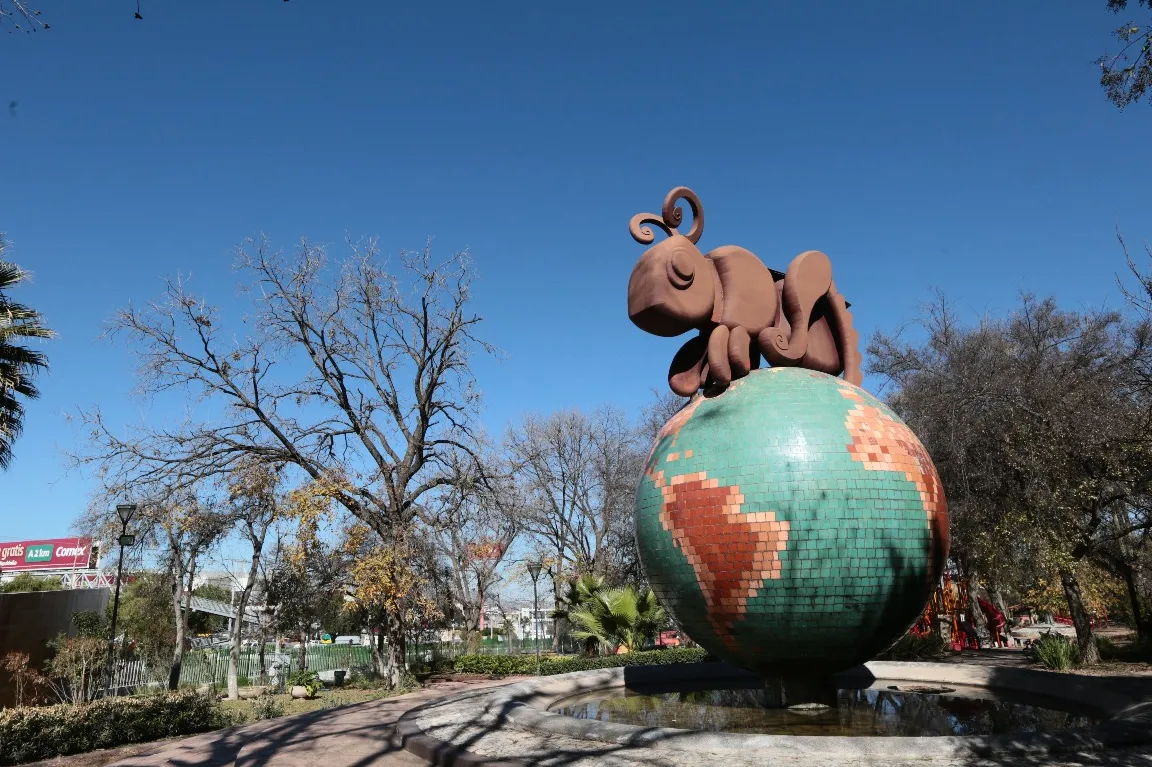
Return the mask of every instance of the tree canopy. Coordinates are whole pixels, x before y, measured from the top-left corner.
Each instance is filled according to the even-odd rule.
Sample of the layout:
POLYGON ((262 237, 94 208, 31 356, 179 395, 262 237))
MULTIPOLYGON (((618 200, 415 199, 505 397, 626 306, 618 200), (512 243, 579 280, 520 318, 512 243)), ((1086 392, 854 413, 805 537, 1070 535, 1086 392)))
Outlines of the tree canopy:
POLYGON ((1128 20, 1113 31, 1119 46, 1118 51, 1106 53, 1097 60, 1101 70, 1101 83, 1109 100, 1121 109, 1147 96, 1152 105, 1152 0, 1107 0, 1107 7, 1117 15, 1128 10, 1143 10, 1144 20, 1140 22, 1128 20))
POLYGON ((8 245, 0 232, 0 469, 8 468, 14 458, 13 445, 23 430, 24 400, 39 398, 39 391, 34 382, 37 375, 47 370, 48 362, 45 354, 29 347, 26 343, 32 339, 43 340, 52 338, 54 334, 44 324, 43 319, 37 311, 12 299, 8 293, 31 276, 15 264, 3 259, 8 245))

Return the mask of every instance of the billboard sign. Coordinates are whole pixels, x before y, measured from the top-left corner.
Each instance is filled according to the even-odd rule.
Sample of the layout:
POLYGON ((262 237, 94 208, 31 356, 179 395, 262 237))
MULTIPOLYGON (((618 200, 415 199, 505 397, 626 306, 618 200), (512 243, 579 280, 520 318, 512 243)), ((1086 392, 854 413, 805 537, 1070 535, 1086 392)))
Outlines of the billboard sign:
POLYGON ((45 539, 4 543, 0 543, 0 571, 9 572, 67 569, 85 569, 95 566, 92 556, 92 539, 85 537, 76 537, 61 539, 45 539))

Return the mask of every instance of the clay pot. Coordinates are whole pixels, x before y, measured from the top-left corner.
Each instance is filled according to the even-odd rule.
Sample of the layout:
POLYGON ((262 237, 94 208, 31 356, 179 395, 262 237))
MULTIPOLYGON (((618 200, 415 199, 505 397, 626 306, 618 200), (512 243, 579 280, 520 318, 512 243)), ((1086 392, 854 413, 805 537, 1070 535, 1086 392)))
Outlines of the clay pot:
POLYGON ((291 697, 295 699, 305 699, 310 698, 307 687, 300 685, 295 685, 291 687, 290 692, 291 697))

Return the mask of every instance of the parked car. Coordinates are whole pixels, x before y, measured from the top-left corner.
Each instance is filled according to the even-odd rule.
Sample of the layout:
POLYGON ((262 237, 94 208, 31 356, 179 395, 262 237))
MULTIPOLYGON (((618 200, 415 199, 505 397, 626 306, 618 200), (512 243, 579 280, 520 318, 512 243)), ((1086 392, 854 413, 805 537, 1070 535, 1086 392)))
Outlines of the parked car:
POLYGON ((673 630, 661 632, 657 645, 657 646, 670 647, 678 647, 681 643, 681 636, 679 631, 673 630))

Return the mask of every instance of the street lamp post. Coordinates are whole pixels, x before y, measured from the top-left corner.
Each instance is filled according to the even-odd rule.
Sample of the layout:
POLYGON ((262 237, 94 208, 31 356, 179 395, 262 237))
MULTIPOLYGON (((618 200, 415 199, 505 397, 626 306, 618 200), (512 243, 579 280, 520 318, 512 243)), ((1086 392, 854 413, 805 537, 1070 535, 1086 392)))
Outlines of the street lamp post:
POLYGON ((118 539, 119 551, 117 574, 114 595, 113 611, 111 621, 108 656, 107 675, 109 687, 113 686, 116 629, 118 614, 118 606, 122 573, 124 548, 135 544, 135 535, 128 533, 128 526, 137 512, 137 504, 121 504, 116 506, 116 512, 122 524, 121 531, 118 539))
POLYGON ((542 569, 542 564, 538 561, 527 563, 527 568, 533 582, 533 613, 532 617, 535 639, 534 638, 536 661, 536 675, 540 676, 540 658, 539 635, 538 604, 538 599, 537 582, 542 569))

